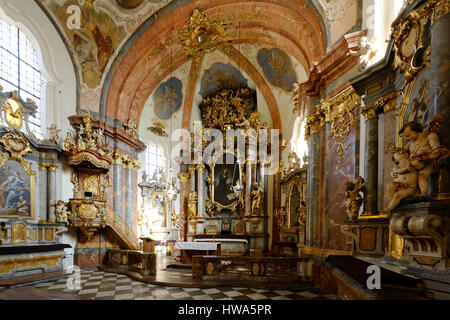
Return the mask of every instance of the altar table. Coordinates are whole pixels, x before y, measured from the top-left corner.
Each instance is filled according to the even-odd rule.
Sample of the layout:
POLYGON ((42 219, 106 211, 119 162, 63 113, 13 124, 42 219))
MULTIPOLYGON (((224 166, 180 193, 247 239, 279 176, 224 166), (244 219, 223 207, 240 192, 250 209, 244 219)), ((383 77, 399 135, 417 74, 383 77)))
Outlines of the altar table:
POLYGON ((210 255, 210 253, 213 255, 221 255, 221 243, 207 242, 175 242, 174 249, 181 249, 181 262, 187 264, 192 263, 192 256, 197 255, 210 255))

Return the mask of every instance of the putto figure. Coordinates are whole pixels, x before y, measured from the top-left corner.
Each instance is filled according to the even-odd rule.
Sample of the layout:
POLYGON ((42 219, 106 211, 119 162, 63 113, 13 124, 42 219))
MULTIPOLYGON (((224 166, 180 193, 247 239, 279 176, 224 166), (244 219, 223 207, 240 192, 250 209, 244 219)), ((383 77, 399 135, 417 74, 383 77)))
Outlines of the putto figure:
POLYGON ((391 168, 391 176, 393 177, 393 181, 387 186, 386 194, 392 199, 385 207, 383 211, 387 213, 391 212, 396 207, 400 204, 401 200, 413 196, 417 193, 417 172, 410 161, 410 155, 408 149, 397 148, 393 156, 393 160, 395 164, 393 168, 391 168))
POLYGON ((437 132, 439 132, 440 126, 443 120, 441 116, 436 116, 431 120, 427 129, 423 132, 422 126, 415 121, 406 123, 399 132, 400 136, 405 139, 409 153, 410 161, 413 168, 417 170, 418 174, 417 178, 420 195, 425 197, 428 193, 428 186, 429 188, 428 178, 431 174, 439 170, 440 167, 450 155, 448 148, 441 146, 437 132))
POLYGON ((363 202, 363 198, 360 193, 364 193, 364 180, 360 175, 352 182, 350 181, 346 183, 346 194, 345 192, 347 198, 346 203, 347 213, 348 219, 354 221, 357 219, 360 208, 363 202))

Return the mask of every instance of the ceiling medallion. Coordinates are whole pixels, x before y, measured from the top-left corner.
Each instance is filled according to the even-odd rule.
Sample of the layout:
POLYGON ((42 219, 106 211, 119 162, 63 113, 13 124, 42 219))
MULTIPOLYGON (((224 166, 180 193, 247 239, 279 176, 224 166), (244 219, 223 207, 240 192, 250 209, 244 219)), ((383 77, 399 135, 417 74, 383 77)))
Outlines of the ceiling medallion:
POLYGON ((226 30, 228 27, 229 23, 225 23, 220 17, 215 17, 209 20, 206 14, 198 9, 195 9, 187 23, 188 23, 187 28, 183 29, 178 32, 178 37, 180 42, 184 47, 187 52, 187 58, 199 61, 206 54, 214 51, 218 49, 223 51, 229 55, 231 52, 231 40, 225 40, 229 36, 226 30))

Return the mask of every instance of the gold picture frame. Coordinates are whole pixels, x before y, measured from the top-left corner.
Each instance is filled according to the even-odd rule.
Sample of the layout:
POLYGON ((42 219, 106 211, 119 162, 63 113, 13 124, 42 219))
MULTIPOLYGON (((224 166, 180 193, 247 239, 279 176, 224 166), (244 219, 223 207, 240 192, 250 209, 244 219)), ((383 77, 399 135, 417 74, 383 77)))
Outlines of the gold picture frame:
POLYGON ((235 166, 237 164, 239 168, 238 177, 237 179, 232 178, 232 185, 235 181, 239 180, 241 185, 243 185, 243 181, 244 164, 237 163, 238 157, 236 153, 228 150, 226 150, 217 155, 210 166, 211 174, 210 188, 211 198, 218 212, 220 212, 225 209, 228 209, 232 211, 236 210, 239 204, 244 205, 244 193, 243 191, 239 194, 238 199, 228 204, 221 203, 215 200, 217 199, 215 195, 216 191, 216 187, 215 186, 216 182, 215 175, 215 170, 218 165, 217 162, 221 157, 224 161, 224 163, 219 165, 231 166, 235 166), (236 162, 232 164, 226 164, 226 154, 232 154, 236 162))
MULTIPOLYGON (((3 162, 2 160, 0 163, 0 170, 4 169, 6 164, 10 162, 21 165, 19 167, 23 168, 23 174, 26 174, 28 178, 29 188, 28 193, 29 191, 29 210, 30 214, 26 216, 18 214, 4 214, 0 213, 0 218, 5 218, 9 219, 16 218, 20 218, 24 219, 33 220, 35 219, 34 200, 34 174, 29 174, 26 169, 27 169, 21 162, 11 159, 7 159, 7 160, 3 162)), ((1 186, 7 181, 0 181, 0 193, 1 191, 1 186)), ((22 178, 22 174, 21 176, 18 178, 22 178)))

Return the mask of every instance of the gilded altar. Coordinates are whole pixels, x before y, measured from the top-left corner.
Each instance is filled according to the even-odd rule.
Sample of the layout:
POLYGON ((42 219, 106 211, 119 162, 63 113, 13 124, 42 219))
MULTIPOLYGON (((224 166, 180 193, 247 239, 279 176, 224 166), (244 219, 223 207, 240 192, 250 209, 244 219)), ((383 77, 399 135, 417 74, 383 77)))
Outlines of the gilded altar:
POLYGON ((191 160, 185 161, 180 174, 187 179, 180 180, 182 200, 186 207, 181 211, 180 219, 184 222, 183 226, 187 240, 191 241, 200 236, 237 238, 249 238, 248 244, 243 247, 240 241, 229 241, 228 246, 222 247, 222 251, 243 253, 248 252, 258 254, 268 250, 268 216, 266 196, 267 185, 266 172, 268 167, 271 148, 269 143, 263 146, 266 150, 266 158, 257 157, 264 151, 258 150, 258 143, 269 135, 271 131, 268 125, 260 121, 256 106, 256 92, 248 88, 223 90, 203 99, 199 106, 201 113, 202 123, 195 123, 191 139, 192 143, 188 152, 191 160), (218 147, 211 152, 211 145, 207 144, 214 140, 218 147))
MULTIPOLYGON (((17 92, 3 92, 0 86, 0 285, 7 285, 13 283, 19 283, 28 277, 39 279, 58 274, 62 274, 64 265, 70 255, 63 251, 71 246, 63 243, 63 235, 67 230, 65 223, 59 220, 55 214, 56 196, 56 176, 59 166, 57 160, 62 151, 57 139, 52 139, 50 133, 50 139, 46 139, 30 129, 30 123, 35 116, 38 108, 36 104, 30 100, 24 101, 17 92)), ((54 130, 58 129, 53 125, 54 130)))
POLYGON ((279 241, 275 244, 279 254, 292 256, 296 256, 301 248, 305 247, 306 215, 306 206, 307 202, 306 198, 307 188, 307 169, 306 164, 300 167, 300 161, 294 152, 288 155, 289 166, 283 170, 283 175, 280 182, 281 186, 281 199, 282 207, 275 212, 276 219, 280 236, 279 241))

